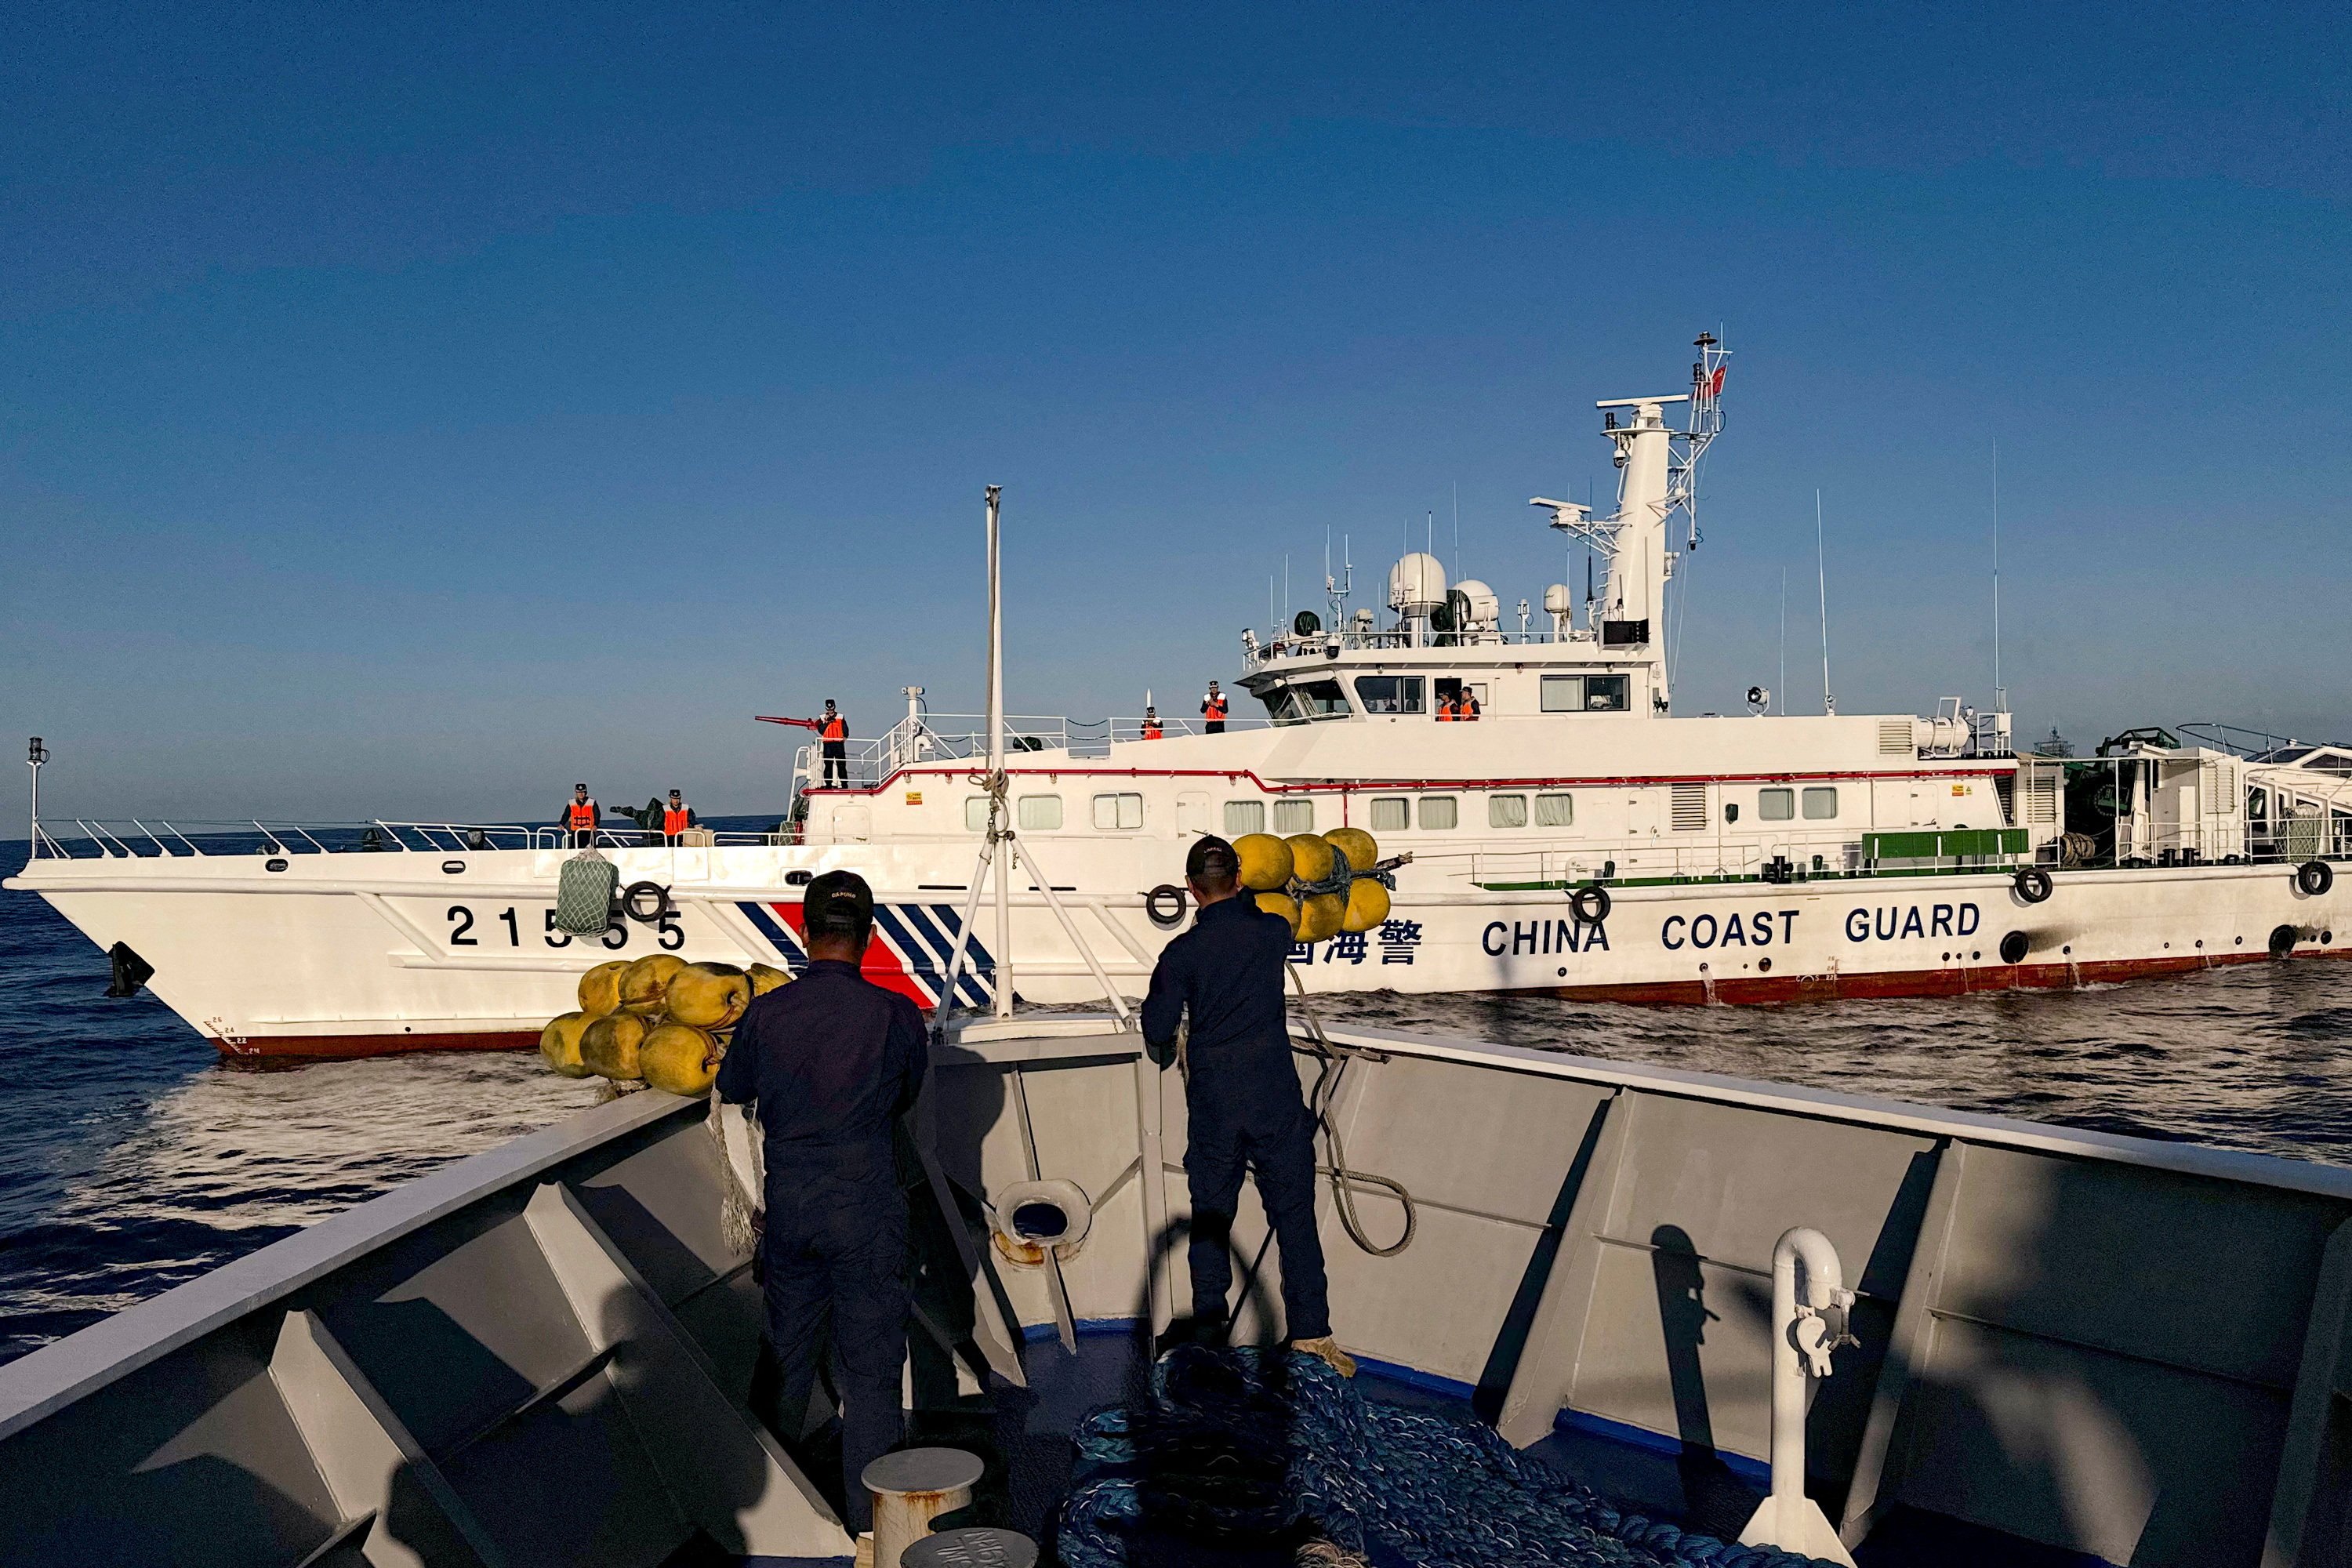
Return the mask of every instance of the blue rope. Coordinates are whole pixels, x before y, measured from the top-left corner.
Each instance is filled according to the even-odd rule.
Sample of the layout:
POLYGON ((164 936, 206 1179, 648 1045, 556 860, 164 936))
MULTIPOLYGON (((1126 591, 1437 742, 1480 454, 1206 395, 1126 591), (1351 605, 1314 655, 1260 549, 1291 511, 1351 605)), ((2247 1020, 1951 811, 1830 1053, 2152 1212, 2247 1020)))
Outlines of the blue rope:
POLYGON ((1616 1510, 1589 1489, 1513 1447, 1488 1426, 1370 1402, 1322 1361, 1304 1354, 1184 1346, 1152 1367, 1150 1402, 1140 1408, 1108 1407, 1089 1415, 1076 1434, 1082 1477, 1065 1501, 1057 1548, 1065 1568, 1126 1568, 1149 1541, 1181 1536, 1215 1544, 1296 1547, 1320 1538, 1360 1556, 1372 1552, 1423 1568, 1809 1568, 1811 1561, 1773 1548, 1738 1546, 1616 1510))

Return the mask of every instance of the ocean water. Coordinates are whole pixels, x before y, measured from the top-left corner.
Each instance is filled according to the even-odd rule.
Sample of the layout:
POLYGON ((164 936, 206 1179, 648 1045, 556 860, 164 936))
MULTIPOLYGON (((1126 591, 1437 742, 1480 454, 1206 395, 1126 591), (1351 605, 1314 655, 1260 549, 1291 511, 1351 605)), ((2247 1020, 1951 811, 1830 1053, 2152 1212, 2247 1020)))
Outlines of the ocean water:
MULTIPOLYGON (((0 1361, 7 1360, 437 1166, 588 1108, 596 1088, 544 1072, 534 1054, 457 1053, 261 1069, 222 1066, 213 1047, 151 996, 108 999, 106 957, 33 894, 0 891, 0 1361)), ((1517 996, 1440 997, 1381 994, 1320 1002, 1328 1018, 1441 1032, 2352 1165, 2352 962, 2260 964, 2075 992, 1761 1008, 1637 1008, 1517 996)), ((24 846, 0 844, 0 868, 22 865, 24 846)))

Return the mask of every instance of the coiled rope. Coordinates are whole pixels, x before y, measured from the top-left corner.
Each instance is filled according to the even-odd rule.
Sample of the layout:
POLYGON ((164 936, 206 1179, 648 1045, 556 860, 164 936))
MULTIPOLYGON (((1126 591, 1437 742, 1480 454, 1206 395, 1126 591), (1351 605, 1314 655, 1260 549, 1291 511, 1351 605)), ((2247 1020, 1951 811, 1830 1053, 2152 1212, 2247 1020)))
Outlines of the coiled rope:
POLYGON ((1622 1511, 1539 1460, 1519 1453, 1488 1426, 1371 1402, 1320 1361, 1301 1352, 1182 1346, 1154 1365, 1146 1404, 1097 1410, 1076 1430, 1081 1478, 1064 1502, 1056 1547, 1065 1568, 1122 1568, 1135 1561, 1163 1561, 1171 1537, 1203 1543, 1286 1548, 1299 1563, 1359 1563, 1374 1553, 1425 1568, 1809 1568, 1809 1561, 1774 1548, 1739 1546, 1622 1511))

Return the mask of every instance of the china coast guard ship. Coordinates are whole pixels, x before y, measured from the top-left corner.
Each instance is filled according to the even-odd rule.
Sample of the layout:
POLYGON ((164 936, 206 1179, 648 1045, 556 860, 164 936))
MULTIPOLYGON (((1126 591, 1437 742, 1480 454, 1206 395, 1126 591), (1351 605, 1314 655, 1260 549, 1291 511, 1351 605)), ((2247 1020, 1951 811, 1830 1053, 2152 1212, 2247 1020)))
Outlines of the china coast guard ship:
POLYGON ((1177 876, 1190 837, 1367 828, 1397 865, 1390 916, 1374 929, 1299 945, 1295 967, 1310 990, 1528 991, 1633 1002, 1771 1003, 2074 985, 2273 958, 2352 954, 2352 893, 2331 864, 2352 855, 2352 751, 2210 727, 2197 745, 2162 730, 2130 731, 2088 759, 2017 753, 2005 703, 1981 713, 1947 697, 1935 715, 1785 715, 1759 689, 1746 715, 1675 717, 1664 654, 1665 600, 1680 552, 1694 540, 1696 462, 1721 428, 1725 350, 1702 335, 1687 391, 1598 403, 1619 478, 1612 513, 1538 498, 1553 528, 1589 542, 1603 572, 1580 605, 1562 584, 1508 616, 1485 582, 1452 582, 1433 554, 1407 553, 1388 574, 1385 611, 1349 606, 1336 584, 1331 612, 1244 637, 1242 687, 1265 717, 1212 734, 1003 716, 991 491, 991 714, 963 721, 928 713, 911 686, 906 720, 852 754, 847 783, 822 775, 815 744, 799 753, 791 813, 773 833, 703 835, 676 847, 603 835, 626 892, 601 936, 556 929, 559 868, 578 852, 551 829, 378 821, 352 837, 253 822, 242 844, 165 826, 80 823, 79 839, 35 826, 33 859, 8 886, 37 890, 115 958, 118 984, 143 983, 230 1056, 314 1056, 530 1044, 592 963, 650 952, 800 967, 799 890, 822 869, 855 868, 877 889, 877 936, 868 970, 927 1005, 1076 1002, 1142 990, 1160 944, 1189 920, 1177 876))

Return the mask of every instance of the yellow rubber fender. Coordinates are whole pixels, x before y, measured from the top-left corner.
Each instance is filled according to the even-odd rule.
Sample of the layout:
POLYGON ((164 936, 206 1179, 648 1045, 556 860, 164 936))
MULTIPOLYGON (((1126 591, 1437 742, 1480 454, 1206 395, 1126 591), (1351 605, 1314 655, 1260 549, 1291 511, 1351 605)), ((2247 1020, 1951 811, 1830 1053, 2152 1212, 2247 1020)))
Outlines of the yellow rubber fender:
POLYGON ((1334 847, 1327 838, 1312 834, 1292 836, 1286 841, 1290 850, 1293 879, 1303 885, 1325 881, 1334 873, 1334 847))
POLYGON ((1336 934, 1342 929, 1349 900, 1339 893, 1314 894, 1302 900, 1300 919, 1295 930, 1296 940, 1310 942, 1323 941, 1336 934))
POLYGON ((541 1054, 553 1071, 568 1078, 584 1078, 592 1072, 582 1058, 582 1036, 593 1019, 583 1010, 559 1015, 543 1028, 540 1042, 541 1054))
POLYGON ((755 963, 746 966, 746 973, 751 984, 753 996, 763 995, 790 983, 793 977, 786 972, 762 963, 755 963))
POLYGON ((1378 843, 1370 833, 1356 827, 1340 827, 1328 832, 1322 837, 1345 857, 1352 872, 1360 876, 1369 870, 1379 859, 1378 843))
POLYGON ((670 953, 656 953, 630 963, 620 978, 620 1005, 623 1010, 642 1016, 659 1013, 664 1010, 668 984, 686 965, 685 961, 670 953))
POLYGON ((1294 873, 1292 843, 1268 834, 1245 834, 1234 842, 1243 888, 1261 893, 1283 889, 1292 879, 1294 873))
POLYGON ((598 964, 583 974, 578 984, 577 994, 581 1010, 591 1018, 603 1016, 618 1010, 620 1004, 619 988, 620 977, 630 966, 632 961, 615 960, 598 964))
POLYGON ((753 995, 750 975, 734 965, 717 963, 698 963, 685 965, 669 980, 666 993, 666 1011, 673 1023, 702 1029, 727 1027, 740 1017, 753 995))
POLYGON ((1364 932, 1373 930, 1389 917, 1391 902, 1388 889, 1372 877, 1359 877, 1350 883, 1341 929, 1349 932, 1364 932))
POLYGON ((646 1019, 625 1011, 593 1020, 584 1029, 581 1041, 582 1060, 589 1070, 618 1082, 641 1078, 640 1047, 647 1030, 646 1019))
POLYGON ((1259 910, 1282 917, 1291 929, 1295 939, 1300 929, 1301 912, 1298 902, 1285 893, 1275 891, 1259 891, 1253 894, 1259 910))
POLYGON ((709 1093, 718 1069, 715 1058, 707 1068, 705 1061, 717 1056, 713 1036, 700 1028, 675 1022, 662 1025, 646 1033, 637 1050, 641 1075, 651 1088, 688 1098, 699 1098, 709 1093))

